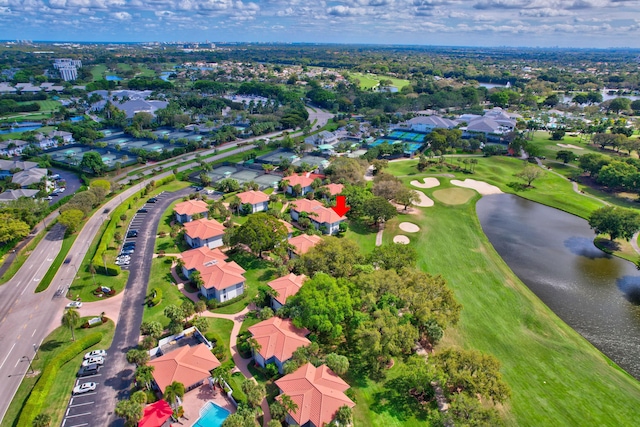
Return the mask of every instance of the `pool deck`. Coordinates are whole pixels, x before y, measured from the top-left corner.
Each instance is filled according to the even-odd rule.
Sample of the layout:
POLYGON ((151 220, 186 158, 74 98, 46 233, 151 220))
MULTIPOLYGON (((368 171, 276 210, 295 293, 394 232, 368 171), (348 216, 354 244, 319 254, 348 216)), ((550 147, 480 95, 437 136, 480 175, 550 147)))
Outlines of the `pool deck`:
POLYGON ((170 424, 173 427, 192 427, 198 419, 200 410, 205 404, 206 402, 210 401, 234 414, 236 409, 232 402, 228 399, 219 387, 217 387, 214 393, 208 383, 203 385, 184 394, 183 403, 184 414, 187 419, 183 418, 180 419, 181 424, 177 423, 170 424))

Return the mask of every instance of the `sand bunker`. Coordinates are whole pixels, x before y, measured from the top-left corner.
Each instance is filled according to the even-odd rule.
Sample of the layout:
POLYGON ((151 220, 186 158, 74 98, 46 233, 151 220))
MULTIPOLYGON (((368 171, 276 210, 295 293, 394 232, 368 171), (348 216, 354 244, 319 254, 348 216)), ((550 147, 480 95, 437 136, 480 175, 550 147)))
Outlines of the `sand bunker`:
POLYGON ((451 184, 461 187, 476 190, 479 194, 484 195, 499 194, 503 192, 497 187, 489 184, 485 182, 479 181, 472 179, 465 179, 464 181, 456 180, 450 180, 451 184))
POLYGON ((394 243, 405 244, 409 244, 410 240, 407 236, 401 235, 396 235, 395 237, 394 235, 393 241, 394 243))
POLYGON ((564 148, 569 148, 573 149, 582 150, 585 148, 577 146, 570 144, 562 144, 558 143, 557 146, 564 148))
POLYGON ((432 188, 436 187, 440 185, 440 183, 438 179, 433 177, 428 177, 423 179, 424 183, 422 183, 416 180, 411 181, 410 184, 415 187, 426 189, 432 188))
POLYGON ((420 191, 412 190, 419 196, 420 200, 419 201, 414 203, 415 206, 422 207, 430 207, 434 206, 434 201, 420 191))
POLYGON ((420 227, 415 224, 407 222, 403 222, 399 224, 399 228, 403 231, 411 233, 415 233, 419 231, 420 231, 420 227))
POLYGON ((474 197, 475 192, 469 189, 465 188, 450 188, 444 189, 437 190, 433 192, 433 196, 439 201, 445 204, 450 205, 460 205, 466 203, 474 197))

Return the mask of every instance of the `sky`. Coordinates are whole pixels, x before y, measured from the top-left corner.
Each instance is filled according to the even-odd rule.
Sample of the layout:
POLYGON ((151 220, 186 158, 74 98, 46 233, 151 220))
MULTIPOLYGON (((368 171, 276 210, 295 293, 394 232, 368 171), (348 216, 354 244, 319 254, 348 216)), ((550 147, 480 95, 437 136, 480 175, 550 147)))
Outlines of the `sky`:
POLYGON ((624 47, 640 48, 640 0, 328 0, 13 0, 0 0, 0 38, 25 40, 124 42, 162 41, 263 42, 291 42, 487 46, 568 47, 591 48, 624 47))

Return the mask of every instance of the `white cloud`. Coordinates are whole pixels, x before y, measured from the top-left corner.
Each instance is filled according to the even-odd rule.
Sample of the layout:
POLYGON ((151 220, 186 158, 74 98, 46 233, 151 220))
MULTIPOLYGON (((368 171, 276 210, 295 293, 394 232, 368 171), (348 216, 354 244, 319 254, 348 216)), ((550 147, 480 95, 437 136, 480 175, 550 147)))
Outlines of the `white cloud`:
POLYGON ((127 12, 115 12, 111 15, 118 20, 124 21, 129 20, 132 18, 131 14, 130 14, 127 12))

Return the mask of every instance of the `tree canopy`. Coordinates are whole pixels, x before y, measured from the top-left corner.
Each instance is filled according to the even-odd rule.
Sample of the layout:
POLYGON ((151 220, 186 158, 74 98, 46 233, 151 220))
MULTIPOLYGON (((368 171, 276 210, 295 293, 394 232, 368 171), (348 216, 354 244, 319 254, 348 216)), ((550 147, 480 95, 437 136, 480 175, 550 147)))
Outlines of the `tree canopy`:
POLYGON ((239 227, 227 230, 230 234, 230 241, 232 245, 243 244, 247 246, 261 258, 264 251, 274 249, 280 243, 286 240, 288 233, 283 223, 273 216, 262 212, 249 216, 246 222, 239 227))
POLYGON ((104 163, 100 154, 94 151, 88 151, 83 154, 83 157, 79 165, 83 169, 87 169, 92 173, 96 175, 100 175, 104 173, 107 169, 104 163))

